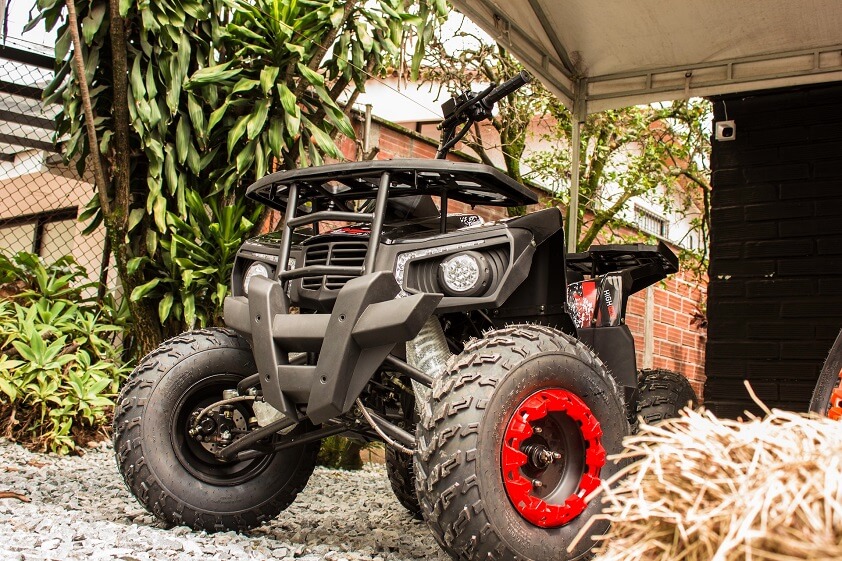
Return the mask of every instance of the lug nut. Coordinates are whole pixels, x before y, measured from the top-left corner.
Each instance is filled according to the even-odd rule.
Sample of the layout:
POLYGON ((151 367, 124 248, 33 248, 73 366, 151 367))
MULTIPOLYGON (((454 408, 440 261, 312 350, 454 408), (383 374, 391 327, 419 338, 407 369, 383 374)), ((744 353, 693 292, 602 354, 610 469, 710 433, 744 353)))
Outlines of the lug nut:
POLYGON ((543 487, 543 483, 541 481, 537 480, 533 480, 532 483, 532 484, 535 488, 539 488, 543 487))
POLYGON ((553 452, 552 454, 553 460, 559 460, 562 458, 562 454, 558 452, 553 452))
POLYGON ((543 431, 541 427, 534 427, 533 430, 534 433, 537 434, 541 434, 543 431))

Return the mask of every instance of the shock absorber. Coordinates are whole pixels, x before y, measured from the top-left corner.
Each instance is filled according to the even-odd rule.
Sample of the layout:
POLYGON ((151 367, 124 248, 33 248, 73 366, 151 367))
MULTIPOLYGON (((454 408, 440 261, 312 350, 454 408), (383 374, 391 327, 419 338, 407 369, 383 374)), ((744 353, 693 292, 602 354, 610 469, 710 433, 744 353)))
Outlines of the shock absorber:
MULTIPOLYGON (((406 343, 406 349, 407 363, 435 378, 439 377, 445 372, 447 363, 452 356, 440 323, 436 315, 432 315, 426 322, 424 326, 416 337, 406 343)), ((416 398, 416 407, 420 409, 420 404, 429 401, 431 394, 431 389, 413 380, 412 384, 416 398)))

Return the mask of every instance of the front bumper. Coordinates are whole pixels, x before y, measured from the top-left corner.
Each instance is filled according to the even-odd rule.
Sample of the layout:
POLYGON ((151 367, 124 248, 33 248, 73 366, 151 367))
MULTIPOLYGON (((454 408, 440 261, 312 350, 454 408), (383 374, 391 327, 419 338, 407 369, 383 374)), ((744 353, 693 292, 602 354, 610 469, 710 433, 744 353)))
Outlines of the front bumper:
POLYGON ((434 311, 442 298, 441 294, 419 294, 396 299, 400 289, 391 272, 376 272, 352 279, 341 289, 331 314, 290 314, 288 299, 280 283, 261 277, 252 278, 249 288, 249 296, 228 296, 224 303, 225 324, 251 340, 264 400, 290 418, 297 420, 301 417, 300 406, 306 405, 306 417, 316 424, 320 424, 349 410, 368 382, 395 346, 414 338, 434 311), (316 365, 289 365, 288 352, 317 352, 319 357, 316 365))

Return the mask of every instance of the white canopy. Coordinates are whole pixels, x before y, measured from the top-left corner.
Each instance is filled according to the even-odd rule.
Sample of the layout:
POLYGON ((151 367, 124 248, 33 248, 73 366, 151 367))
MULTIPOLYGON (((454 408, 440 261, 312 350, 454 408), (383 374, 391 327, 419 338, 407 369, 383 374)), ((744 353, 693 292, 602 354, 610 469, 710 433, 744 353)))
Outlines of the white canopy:
POLYGON ((842 1, 836 0, 452 0, 457 8, 507 48, 572 109, 578 95, 577 109, 584 113, 656 101, 842 80, 842 1))
MULTIPOLYGON (((588 113, 651 102, 842 80, 842 0, 451 0, 456 7, 510 51, 570 108, 579 124, 588 113)), ((571 171, 570 206, 578 205, 579 167, 574 165, 571 171)), ((574 126, 570 161, 578 161, 580 126, 574 126)), ((568 250, 575 251, 576 214, 569 220, 568 250)))

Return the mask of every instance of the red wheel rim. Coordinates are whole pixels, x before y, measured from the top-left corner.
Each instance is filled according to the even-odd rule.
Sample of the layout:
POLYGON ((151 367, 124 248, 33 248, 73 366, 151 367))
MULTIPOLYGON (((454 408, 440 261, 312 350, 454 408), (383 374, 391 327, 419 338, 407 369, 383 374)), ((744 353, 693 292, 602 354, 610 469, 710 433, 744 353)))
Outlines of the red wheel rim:
POLYGON ((524 519, 538 527, 551 528, 563 526, 581 514, 586 506, 584 498, 600 486, 600 471, 606 462, 606 453, 601 443, 602 432, 600 424, 586 403, 575 394, 561 388, 548 388, 533 393, 520 404, 509 421, 504 433, 501 458, 502 475, 506 492, 513 506, 524 519))

